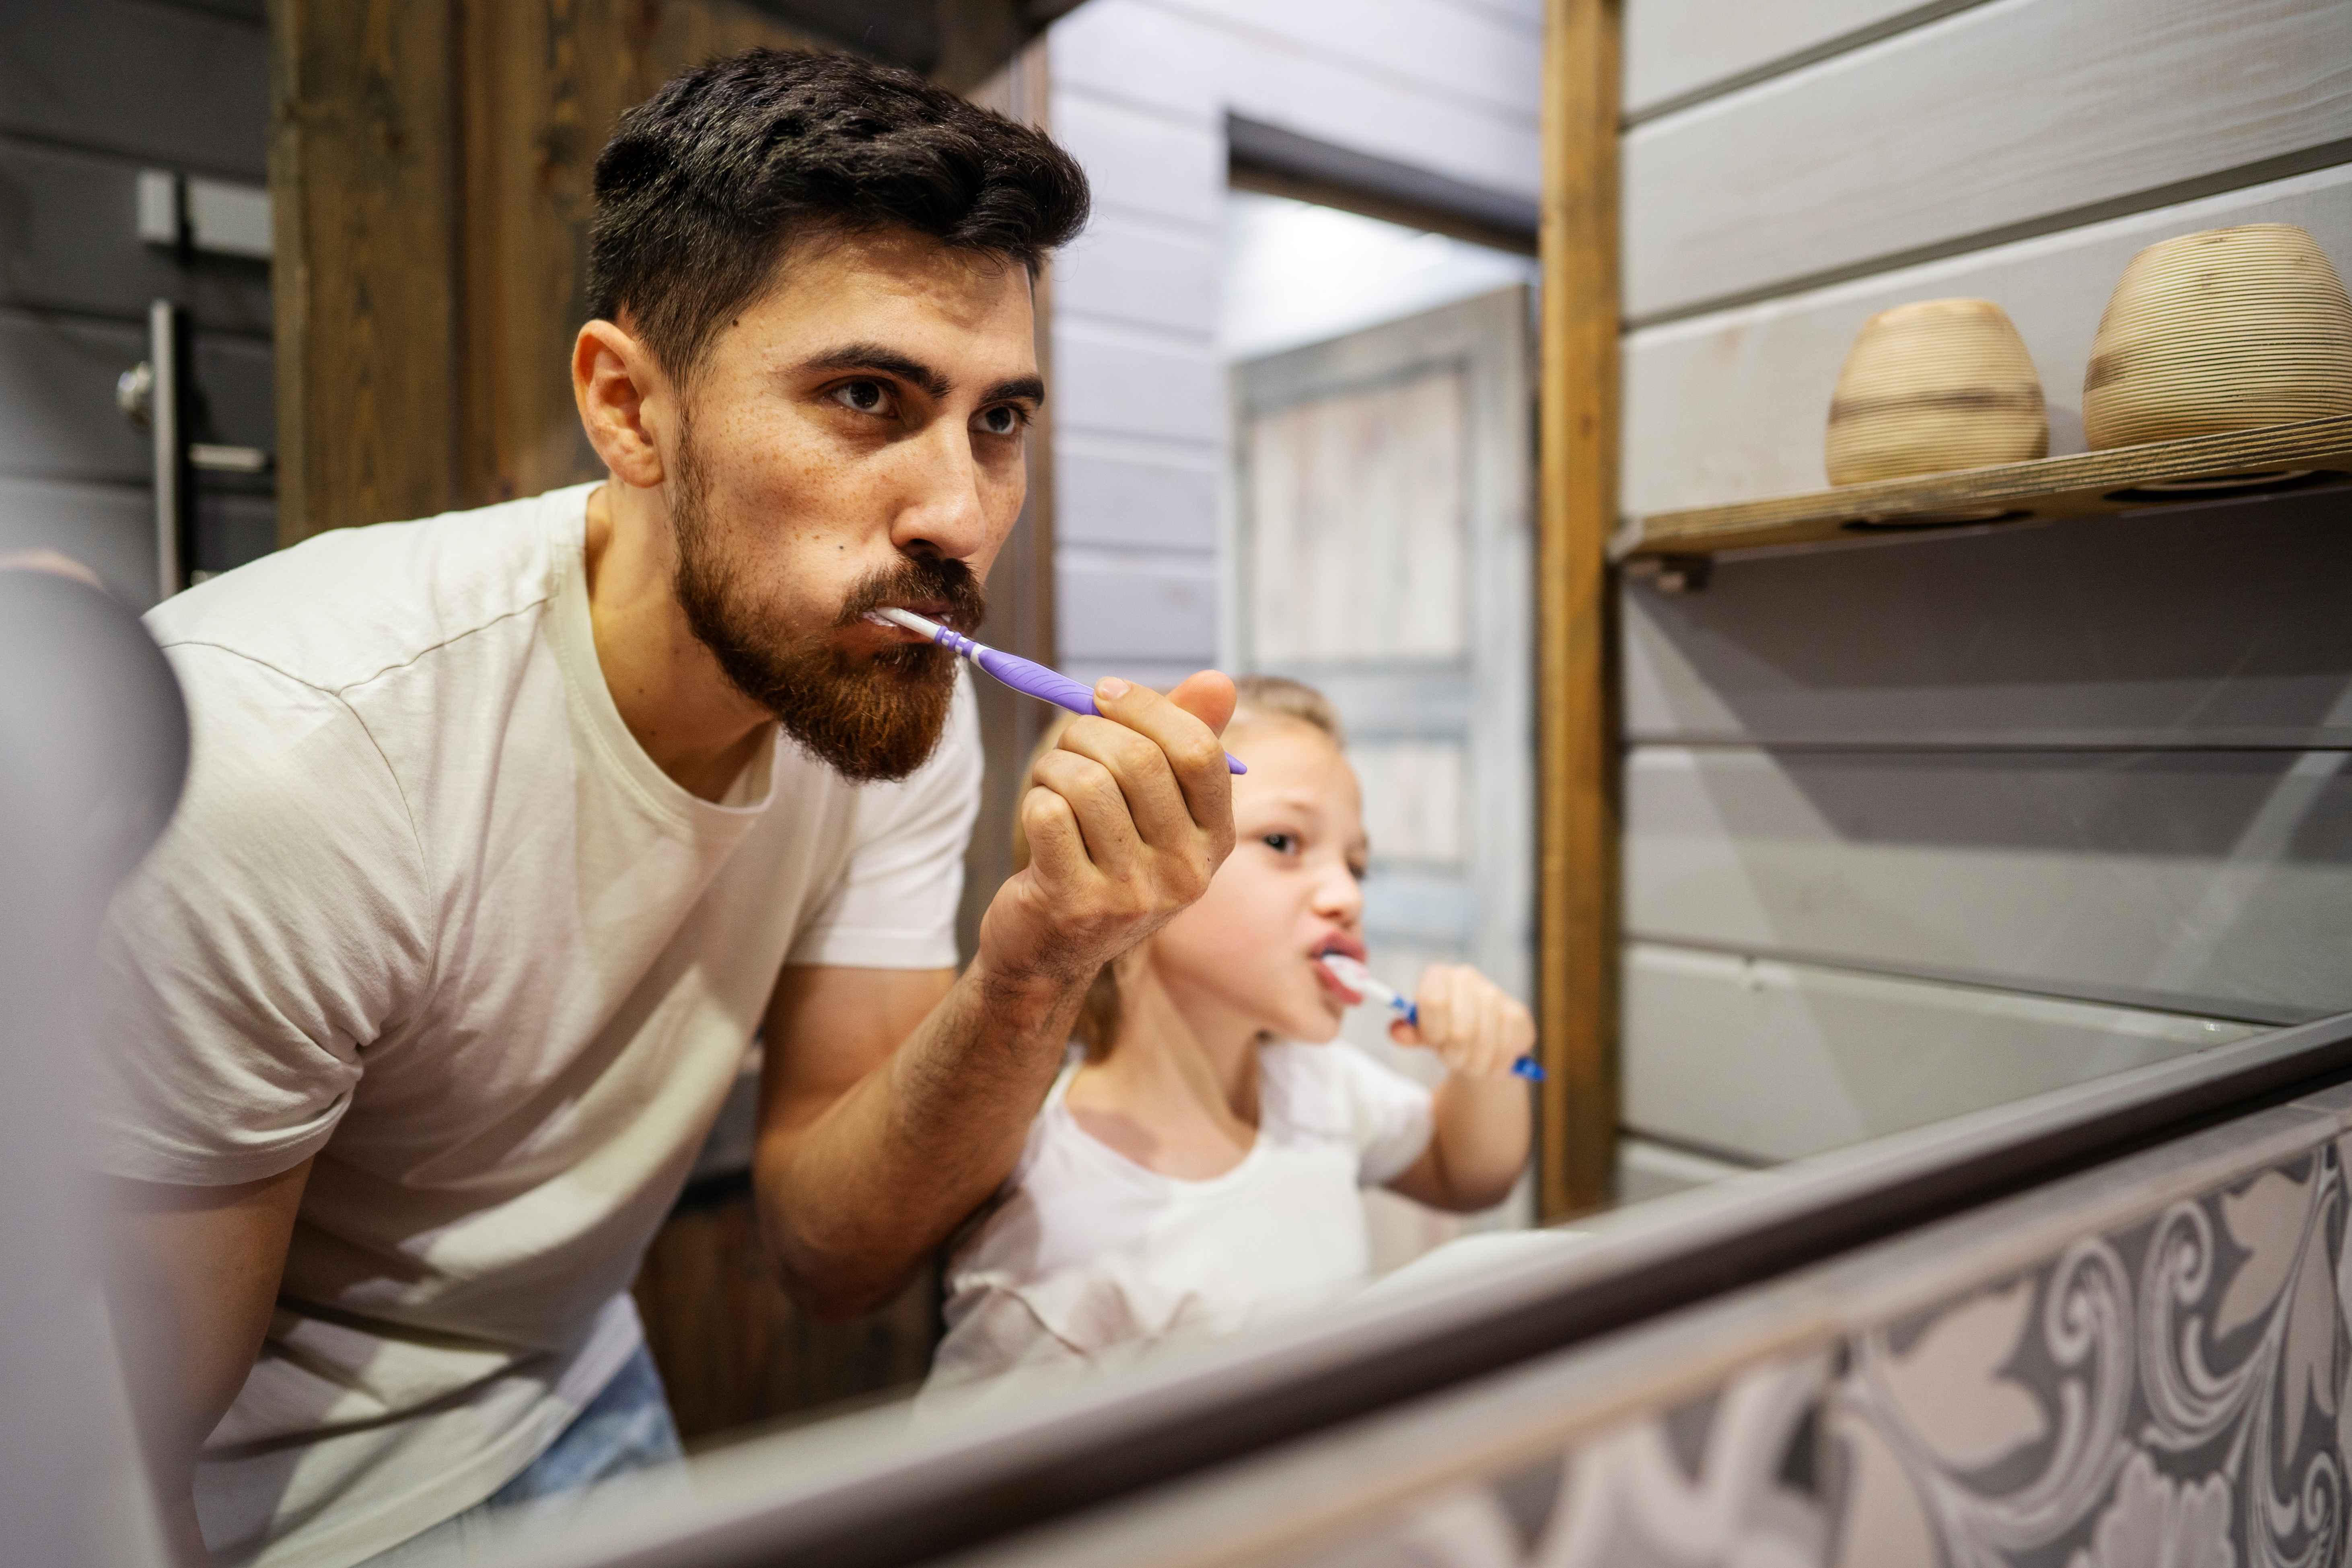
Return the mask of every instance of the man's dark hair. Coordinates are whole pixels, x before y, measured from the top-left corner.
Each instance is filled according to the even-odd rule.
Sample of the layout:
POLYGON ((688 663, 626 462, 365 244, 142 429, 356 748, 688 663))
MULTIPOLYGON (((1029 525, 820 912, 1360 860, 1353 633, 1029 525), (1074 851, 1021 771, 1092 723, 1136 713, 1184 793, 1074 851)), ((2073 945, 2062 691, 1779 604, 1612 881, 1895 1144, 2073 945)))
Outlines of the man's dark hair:
POLYGON ((765 289, 785 248, 803 238, 908 227, 961 249, 996 254, 1032 268, 1085 224, 1090 197, 1078 164, 1043 133, 978 106, 908 72, 843 55, 758 48, 683 72, 625 116, 595 164, 588 283, 591 316, 614 321, 625 307, 634 329, 672 375, 687 378, 722 321, 765 289))

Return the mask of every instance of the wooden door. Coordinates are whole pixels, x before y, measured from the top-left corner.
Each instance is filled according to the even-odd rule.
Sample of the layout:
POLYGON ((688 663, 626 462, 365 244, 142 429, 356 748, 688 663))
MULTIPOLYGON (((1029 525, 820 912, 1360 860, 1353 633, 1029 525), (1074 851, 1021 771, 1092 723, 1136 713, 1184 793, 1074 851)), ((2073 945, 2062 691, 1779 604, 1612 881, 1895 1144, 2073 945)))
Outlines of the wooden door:
MULTIPOLYGON (((1324 690, 1340 710, 1363 790, 1373 858, 1365 917, 1374 971, 1408 992, 1428 962, 1471 962, 1517 996, 1533 1002, 1534 814, 1532 444, 1529 291, 1519 286, 1237 366, 1233 375, 1236 457, 1233 626, 1235 668, 1294 676, 1324 690)), ((1391 1265, 1449 1233, 1448 1226, 1404 1218, 1374 1200, 1377 1260, 1391 1265)), ((1432 1067, 1424 1053, 1396 1051, 1385 1042, 1386 1019, 1362 1008, 1349 1020, 1349 1037, 1410 1071, 1432 1067)))

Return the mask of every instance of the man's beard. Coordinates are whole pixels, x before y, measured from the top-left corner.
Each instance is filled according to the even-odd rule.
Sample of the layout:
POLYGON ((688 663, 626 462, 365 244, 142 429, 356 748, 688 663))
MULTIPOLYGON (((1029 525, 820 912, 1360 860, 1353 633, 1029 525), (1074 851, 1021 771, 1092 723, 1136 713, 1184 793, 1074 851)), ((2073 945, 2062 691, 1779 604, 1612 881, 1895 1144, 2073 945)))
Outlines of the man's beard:
POLYGON ((692 629, 738 689, 774 715, 785 733, 804 751, 854 783, 903 779, 929 759, 943 731, 954 691, 956 655, 930 643, 891 643, 865 659, 839 648, 831 636, 881 605, 933 603, 950 607, 935 618, 968 633, 978 626, 985 612, 983 587, 961 562, 933 555, 911 556, 853 586, 833 627, 813 636, 794 633, 772 613, 740 596, 739 578, 708 513, 708 483, 689 429, 681 432, 679 471, 672 520, 679 554, 674 588, 692 629))

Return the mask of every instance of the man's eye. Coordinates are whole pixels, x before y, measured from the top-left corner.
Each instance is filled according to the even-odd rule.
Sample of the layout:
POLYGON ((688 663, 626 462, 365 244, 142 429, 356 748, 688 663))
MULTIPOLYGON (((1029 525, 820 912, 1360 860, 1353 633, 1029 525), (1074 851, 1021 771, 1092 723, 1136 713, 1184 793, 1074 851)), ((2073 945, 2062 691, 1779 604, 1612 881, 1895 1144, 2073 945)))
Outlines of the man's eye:
POLYGON ((993 406, 982 411, 977 418, 981 426, 988 435, 1008 437, 1017 434, 1027 422, 1027 412, 1014 405, 1005 405, 993 406))
POLYGON ((1262 841, 1278 854, 1287 855, 1297 847, 1296 836, 1284 832, 1276 832, 1264 835, 1262 841))
POLYGON ((887 413, 890 396, 887 387, 880 382, 872 380, 858 380, 844 384, 834 389, 830 395, 836 403, 853 411, 871 415, 887 413))

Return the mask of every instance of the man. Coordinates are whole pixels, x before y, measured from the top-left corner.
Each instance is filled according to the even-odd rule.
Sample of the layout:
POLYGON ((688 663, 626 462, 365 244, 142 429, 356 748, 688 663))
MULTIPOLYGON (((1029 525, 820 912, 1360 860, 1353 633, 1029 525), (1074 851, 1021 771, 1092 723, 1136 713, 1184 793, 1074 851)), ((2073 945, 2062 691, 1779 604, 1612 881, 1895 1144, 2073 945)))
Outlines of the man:
POLYGON ((191 702, 194 762, 179 817, 115 911, 111 1090, 100 1157, 123 1190, 127 1300, 173 1304, 140 1345, 168 1501, 193 1478, 195 1521, 218 1560, 334 1568, 368 1559, 483 1503, 526 1498, 676 1449, 625 1290, 757 1030, 766 1042, 755 1178, 764 1229, 791 1289, 814 1311, 845 1314, 882 1301, 1011 1169, 1093 972, 1196 897, 1232 843, 1221 730, 1233 688, 1205 673, 1165 697, 1114 680, 1034 774, 1024 811, 1035 861, 996 894, 960 979, 950 932, 979 769, 972 713, 942 652, 862 617, 894 604, 966 627, 1024 497, 1023 430, 1045 396, 1034 358, 1031 265, 1084 221, 1084 177, 1049 141, 904 75, 836 58, 758 52, 692 70, 625 118, 597 166, 590 303, 571 370, 604 481, 475 512, 324 536, 188 593, 152 617, 191 702))

